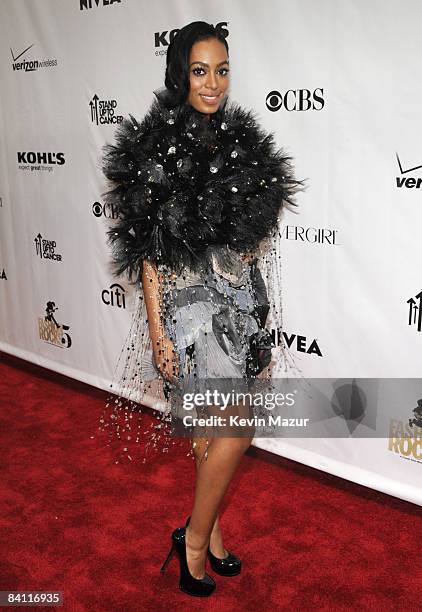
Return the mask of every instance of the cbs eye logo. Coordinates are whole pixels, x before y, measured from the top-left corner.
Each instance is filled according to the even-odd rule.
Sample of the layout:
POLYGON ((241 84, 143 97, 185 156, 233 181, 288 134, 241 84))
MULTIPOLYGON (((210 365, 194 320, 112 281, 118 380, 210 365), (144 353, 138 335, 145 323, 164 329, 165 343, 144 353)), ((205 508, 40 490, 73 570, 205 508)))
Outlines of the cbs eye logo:
POLYGON ((94 216, 98 218, 103 217, 110 219, 118 219, 118 211, 117 206, 113 205, 103 204, 97 201, 92 205, 92 212, 94 216))
POLYGON ((309 89, 288 90, 283 94, 276 90, 271 91, 266 98, 266 105, 269 111, 275 112, 284 107, 285 110, 290 111, 322 110, 325 103, 323 96, 323 88, 316 88, 312 93, 309 89))

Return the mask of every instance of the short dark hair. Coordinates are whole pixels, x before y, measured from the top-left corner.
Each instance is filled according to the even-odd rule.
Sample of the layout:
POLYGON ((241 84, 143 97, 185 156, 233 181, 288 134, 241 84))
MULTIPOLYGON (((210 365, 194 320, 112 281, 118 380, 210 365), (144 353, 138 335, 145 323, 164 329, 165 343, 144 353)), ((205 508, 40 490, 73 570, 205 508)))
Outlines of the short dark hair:
POLYGON ((196 21, 186 25, 180 29, 170 43, 167 52, 164 88, 154 92, 157 98, 168 107, 173 107, 185 102, 189 94, 189 57, 192 46, 199 41, 215 38, 224 44, 228 54, 229 48, 225 36, 221 30, 206 22, 202 21, 196 21))

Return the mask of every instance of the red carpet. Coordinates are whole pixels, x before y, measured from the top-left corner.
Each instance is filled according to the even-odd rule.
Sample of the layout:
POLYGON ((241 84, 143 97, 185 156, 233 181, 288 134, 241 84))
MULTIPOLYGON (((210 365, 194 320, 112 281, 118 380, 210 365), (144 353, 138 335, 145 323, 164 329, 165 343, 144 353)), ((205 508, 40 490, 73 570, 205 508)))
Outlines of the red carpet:
POLYGON ((226 547, 240 556, 243 562, 242 574, 231 578, 214 575, 218 587, 209 599, 192 598, 177 590, 178 563, 175 555, 163 577, 158 571, 169 549, 171 531, 189 515, 194 485, 194 463, 181 448, 174 449, 171 459, 164 453, 151 464, 114 464, 104 438, 97 436, 98 421, 106 393, 4 354, 0 366, 1 392, 0 434, 1 438, 0 590, 63 590, 64 606, 56 609, 73 611, 226 610, 318 610, 327 611, 360 610, 421 610, 421 508, 251 447, 244 456, 228 492, 220 516, 226 547))

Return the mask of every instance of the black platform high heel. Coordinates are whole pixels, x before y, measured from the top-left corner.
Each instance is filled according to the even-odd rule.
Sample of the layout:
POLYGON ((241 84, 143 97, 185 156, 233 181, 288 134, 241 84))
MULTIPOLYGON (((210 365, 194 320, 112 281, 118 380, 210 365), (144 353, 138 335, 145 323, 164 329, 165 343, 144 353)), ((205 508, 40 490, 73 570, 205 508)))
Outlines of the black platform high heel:
POLYGON ((216 588, 216 584, 212 577, 205 573, 204 578, 198 579, 192 576, 187 565, 185 531, 185 527, 179 527, 174 530, 172 534, 172 545, 167 557, 160 570, 163 573, 172 556, 175 549, 179 557, 180 568, 179 589, 188 594, 193 596, 204 597, 211 595, 216 588))
MULTIPOLYGON (((214 572, 220 575, 225 576, 235 576, 239 574, 241 570, 241 560, 234 554, 228 551, 228 555, 224 558, 217 558, 211 551, 209 546, 207 552, 211 567, 214 572)), ((190 515, 187 519, 185 527, 187 527, 190 521, 190 515)))

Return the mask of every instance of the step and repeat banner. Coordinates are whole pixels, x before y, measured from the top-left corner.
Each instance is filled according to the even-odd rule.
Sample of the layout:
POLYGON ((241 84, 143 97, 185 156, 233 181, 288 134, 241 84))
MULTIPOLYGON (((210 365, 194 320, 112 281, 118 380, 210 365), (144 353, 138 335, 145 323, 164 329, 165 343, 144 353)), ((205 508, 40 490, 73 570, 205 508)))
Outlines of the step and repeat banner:
POLYGON ((330 379, 321 417, 327 434, 310 437, 255 438, 257 446, 398 497, 422 505, 422 290, 420 231, 422 220, 421 80, 420 73, 422 5, 416 0, 263 0, 215 0, 211 4, 194 0, 66 0, 2 0, 0 7, 0 350, 106 390, 110 385, 116 361, 128 334, 133 308, 133 288, 112 276, 104 232, 117 213, 104 205, 101 195, 109 188, 100 170, 101 146, 112 141, 116 126, 130 113, 140 119, 153 100, 153 91, 163 85, 167 47, 178 30, 191 21, 204 20, 220 28, 229 43, 231 72, 230 99, 255 110, 263 126, 274 133, 277 144, 294 157, 297 178, 306 179, 306 190, 298 195, 298 210, 284 214, 279 245, 284 258, 282 283, 284 326, 279 330, 305 380, 330 379))

